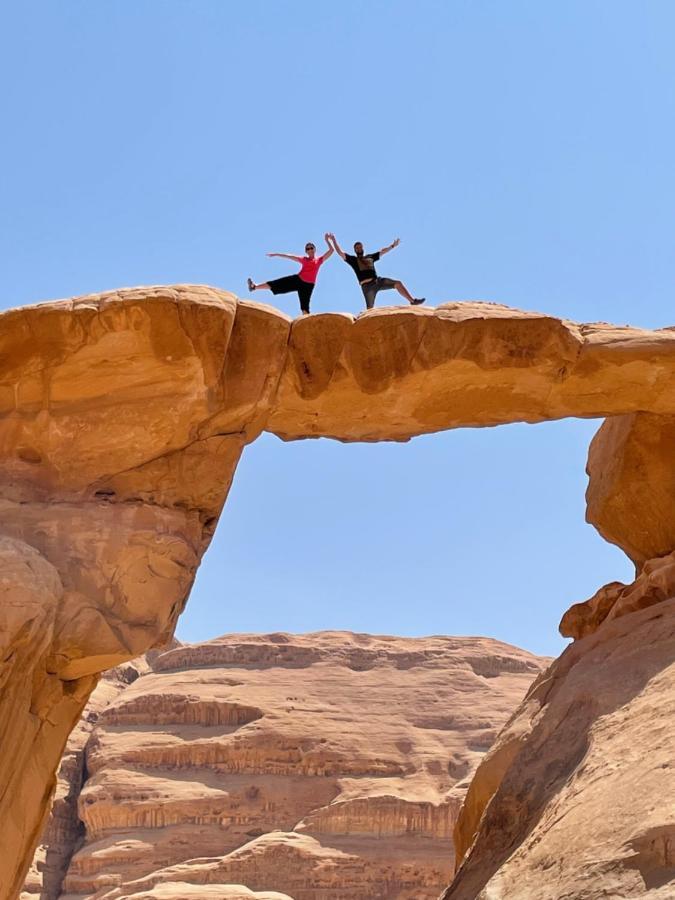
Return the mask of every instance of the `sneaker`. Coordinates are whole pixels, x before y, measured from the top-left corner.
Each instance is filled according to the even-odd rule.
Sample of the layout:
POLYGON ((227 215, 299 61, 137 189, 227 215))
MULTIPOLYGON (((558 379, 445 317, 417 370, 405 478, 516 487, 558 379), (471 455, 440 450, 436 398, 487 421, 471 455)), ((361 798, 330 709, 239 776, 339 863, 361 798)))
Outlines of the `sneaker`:
POLYGON ((425 302, 425 298, 416 298, 412 301, 411 305, 420 305, 424 303, 425 302))
POLYGON ((255 285, 250 276, 247 280, 247 284, 249 292, 254 292, 255 290, 255 285))

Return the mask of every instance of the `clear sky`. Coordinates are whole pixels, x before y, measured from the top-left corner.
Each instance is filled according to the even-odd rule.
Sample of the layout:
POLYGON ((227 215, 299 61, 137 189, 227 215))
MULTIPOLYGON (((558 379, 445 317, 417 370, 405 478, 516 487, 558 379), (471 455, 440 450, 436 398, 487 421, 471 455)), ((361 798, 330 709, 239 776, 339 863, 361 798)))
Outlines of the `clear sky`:
MULTIPOLYGON (((380 273, 399 277, 431 303, 470 298, 487 299, 585 321, 601 320, 655 327, 674 324, 675 4, 668 0, 568 0, 557 4, 531 0, 377 0, 314 4, 255 0, 99 0, 4 3, 0 36, 0 243, 2 308, 126 285, 179 282, 210 283, 246 295, 245 276, 260 280, 294 271, 285 261, 266 259, 265 251, 297 252, 332 229, 347 247, 359 238, 373 249, 401 236, 402 244, 380 266, 380 273)), ((555 653, 563 644, 555 635, 560 613, 610 579, 630 579, 631 565, 584 523, 585 451, 598 422, 569 421, 420 437, 405 445, 346 446, 326 441, 285 444, 267 435, 246 451, 223 517, 178 631, 184 640, 202 640, 228 631, 337 628, 416 635, 434 633, 491 635, 540 652, 555 653)), ((361 311, 362 299, 351 271, 336 256, 324 267, 312 309, 361 311)), ((278 297, 280 308, 296 314, 296 300, 278 297)))

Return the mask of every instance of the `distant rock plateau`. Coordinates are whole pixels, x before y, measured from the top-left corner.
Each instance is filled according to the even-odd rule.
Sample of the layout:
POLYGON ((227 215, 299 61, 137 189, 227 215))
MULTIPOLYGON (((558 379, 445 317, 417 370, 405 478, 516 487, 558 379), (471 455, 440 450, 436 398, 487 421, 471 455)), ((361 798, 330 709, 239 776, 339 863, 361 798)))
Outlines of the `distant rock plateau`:
POLYGON ((22 896, 26 899, 161 897, 177 899, 208 886, 211 896, 227 897, 239 883, 261 898, 276 890, 297 900, 378 900, 389 897, 434 900, 453 875, 452 833, 466 788, 479 760, 547 661, 497 641, 479 638, 401 638, 325 632, 313 634, 230 635, 204 644, 181 646, 126 667, 127 685, 118 673, 100 684, 87 709, 93 724, 72 734, 62 768, 57 803, 22 896))

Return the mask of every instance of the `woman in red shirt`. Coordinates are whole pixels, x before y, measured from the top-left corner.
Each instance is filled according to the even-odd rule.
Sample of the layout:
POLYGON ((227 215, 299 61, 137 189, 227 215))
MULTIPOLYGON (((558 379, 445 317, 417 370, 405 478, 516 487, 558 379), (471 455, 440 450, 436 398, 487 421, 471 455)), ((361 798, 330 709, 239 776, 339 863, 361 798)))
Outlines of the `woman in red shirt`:
POLYGON ((258 290, 271 290, 274 295, 297 291, 299 298, 302 314, 307 316, 310 312, 310 300, 321 265, 332 255, 334 249, 328 240, 328 235, 324 235, 328 249, 321 257, 316 257, 316 249, 314 244, 308 242, 305 247, 306 256, 302 257, 283 253, 268 253, 267 256, 285 258, 301 263, 301 268, 298 274, 283 277, 260 284, 256 284, 248 277, 248 287, 251 292, 258 290))

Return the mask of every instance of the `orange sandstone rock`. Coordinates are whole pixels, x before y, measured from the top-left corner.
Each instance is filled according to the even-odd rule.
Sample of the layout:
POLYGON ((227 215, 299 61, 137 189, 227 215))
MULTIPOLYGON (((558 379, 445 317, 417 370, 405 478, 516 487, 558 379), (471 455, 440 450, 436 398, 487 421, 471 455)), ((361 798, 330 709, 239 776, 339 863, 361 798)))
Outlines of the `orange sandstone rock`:
POLYGON ((639 569, 649 559, 667 554, 675 549, 675 416, 636 414, 608 419, 601 427, 591 443, 588 460, 587 518, 605 539, 620 546, 633 560, 639 569))
POLYGON ((207 288, 178 286, 124 291, 8 311, 0 315, 0 529, 8 560, 3 575, 7 595, 23 598, 0 612, 0 634, 5 662, 0 670, 3 761, 0 765, 1 897, 16 897, 46 816, 60 754, 101 672, 170 638, 221 510, 243 445, 260 433, 283 363, 289 326, 287 318, 270 309, 238 302, 233 295, 207 288))
POLYGON ((573 605, 564 615, 560 624, 560 631, 563 636, 579 639, 596 631, 602 622, 628 614, 675 597, 675 551, 667 556, 648 561, 643 565, 641 573, 631 585, 614 582, 601 588, 591 599, 583 603, 573 605))
MULTIPOLYGON (((60 753, 100 673, 169 639, 212 535, 243 447, 265 429, 286 439, 325 436, 346 440, 399 440, 448 428, 585 416, 619 417, 602 428, 589 459, 589 519, 642 567, 648 560, 674 552, 672 447, 675 412, 675 330, 648 331, 599 323, 582 325, 489 303, 448 303, 437 308, 381 308, 356 318, 335 313, 291 321, 275 310, 206 286, 176 286, 125 290, 7 311, 0 316, 0 528, 7 609, 0 612, 0 641, 3 647, 0 706, 5 751, 0 768, 0 896, 16 898, 46 815, 60 753)), ((586 631, 618 602, 635 605, 635 598, 609 592, 577 626, 586 631)), ((360 815, 358 802, 340 812, 360 815)))
POLYGON ((160 884, 148 891, 144 891, 130 895, 130 900, 199 900, 211 898, 215 900, 293 900, 286 895, 275 892, 254 892, 242 885, 199 884, 195 885, 177 882, 160 884))
POLYGON ((595 632, 573 643, 536 682, 477 770, 458 821, 455 840, 459 860, 466 854, 453 883, 443 895, 444 900, 486 900, 510 897, 532 900, 594 900, 601 897, 644 897, 666 900, 675 892, 675 867, 672 850, 675 833, 675 780, 672 711, 675 694, 675 598, 604 623, 595 632))
POLYGON ((267 428, 285 439, 326 436, 348 441, 406 440, 411 436, 455 427, 493 425, 510 422, 535 422, 571 416, 596 417, 646 410, 661 414, 675 412, 675 330, 646 331, 603 324, 579 325, 541 314, 525 312, 498 304, 469 302, 443 304, 437 308, 379 308, 356 319, 346 314, 321 314, 296 320, 292 325, 288 356, 267 428))
POLYGON ((83 828, 77 813, 77 802, 84 778, 84 752, 86 743, 102 710, 115 699, 118 693, 148 668, 143 660, 137 660, 105 673, 90 697, 82 717, 70 735, 58 770, 56 789, 50 814, 23 888, 20 900, 56 900, 61 894, 61 885, 73 852, 82 838, 83 828))

